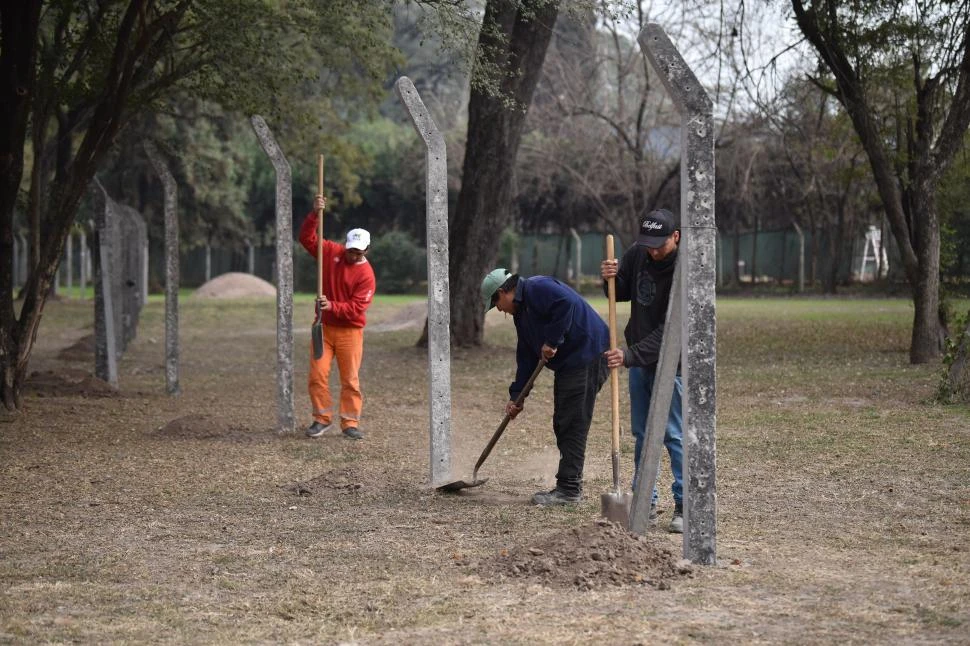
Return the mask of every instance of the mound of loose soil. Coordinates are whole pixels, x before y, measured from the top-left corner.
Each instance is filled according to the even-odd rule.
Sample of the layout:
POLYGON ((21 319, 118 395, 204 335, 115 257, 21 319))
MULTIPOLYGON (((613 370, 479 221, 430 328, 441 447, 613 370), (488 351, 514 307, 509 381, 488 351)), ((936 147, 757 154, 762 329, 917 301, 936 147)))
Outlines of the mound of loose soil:
POLYGON ((83 337, 70 346, 63 349, 58 353, 57 358, 66 361, 89 361, 93 359, 95 352, 95 348, 96 342, 94 334, 90 334, 83 337))
POLYGON ((214 298, 276 297, 276 288, 270 283, 253 275, 237 272, 230 272, 212 279, 201 286, 194 292, 193 297, 214 298))
POLYGON ((616 586, 649 585, 661 590, 670 588, 670 580, 680 576, 689 576, 692 572, 691 564, 675 556, 669 549, 653 544, 648 537, 636 535, 605 519, 598 519, 593 524, 549 536, 530 545, 501 551, 496 557, 480 562, 476 567, 482 577, 501 578, 533 579, 550 586, 573 587, 584 590, 616 586))
POLYGON ((277 435, 272 429, 243 427, 229 423, 215 415, 197 413, 176 418, 155 430, 151 435, 158 439, 184 440, 215 439, 233 442, 251 443, 256 442, 268 442, 277 439, 277 435))
POLYGON ((203 439, 223 436, 227 430, 212 416, 201 414, 189 414, 172 420, 157 429, 154 433, 155 437, 173 439, 203 439))
POLYGON ((42 397, 70 396, 93 397, 110 397, 117 396, 118 392, 111 385, 88 372, 76 369, 65 369, 54 372, 50 370, 32 372, 25 383, 25 392, 42 397))

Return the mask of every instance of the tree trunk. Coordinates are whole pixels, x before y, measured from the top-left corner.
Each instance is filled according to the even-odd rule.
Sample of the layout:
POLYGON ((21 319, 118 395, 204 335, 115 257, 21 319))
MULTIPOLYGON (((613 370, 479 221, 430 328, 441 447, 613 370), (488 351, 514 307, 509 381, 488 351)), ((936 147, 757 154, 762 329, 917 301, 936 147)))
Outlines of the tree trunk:
POLYGON ((910 361, 915 364, 924 363, 940 358, 942 348, 940 336, 939 314, 940 268, 940 234, 935 200, 934 183, 927 179, 915 184, 913 192, 914 211, 922 215, 915 219, 914 245, 917 255, 916 279, 911 281, 914 304, 914 317, 910 353, 910 361))
POLYGON ((23 335, 19 328, 13 304, 13 220, 17 196, 24 169, 24 146, 28 130, 28 114, 35 86, 35 67, 41 2, 0 2, 0 42, 4 43, 0 51, 0 114, 4 115, 0 123, 0 402, 7 410, 18 410, 22 404, 20 389, 26 369, 21 350, 23 335))
POLYGON ((880 128, 880 116, 868 101, 867 75, 853 61, 843 44, 847 39, 847 23, 852 21, 854 15, 836 13, 836 1, 812 3, 807 8, 802 0, 792 0, 792 6, 798 26, 835 78, 839 91, 834 93, 848 114, 867 154, 875 182, 912 289, 915 310, 910 352, 911 363, 925 363, 940 357, 938 312, 940 241, 939 222, 934 200, 937 181, 952 162, 970 123, 970 44, 965 33, 967 22, 962 14, 955 30, 953 45, 963 50, 946 71, 927 80, 920 49, 911 51, 912 107, 908 117, 912 126, 905 129, 905 139, 898 146, 907 151, 907 164, 896 164, 880 128), (904 194, 909 191, 908 200, 904 205, 904 194))
POLYGON ((514 166, 527 111, 533 97, 559 8, 559 0, 488 0, 478 44, 479 66, 475 73, 479 75, 484 67, 500 74, 500 95, 485 91, 480 84, 473 83, 469 103, 467 137, 461 188, 450 227, 449 251, 451 342, 453 346, 480 345, 483 338, 483 309, 480 293, 481 279, 491 269, 499 248, 500 234, 510 221, 511 189, 514 166))

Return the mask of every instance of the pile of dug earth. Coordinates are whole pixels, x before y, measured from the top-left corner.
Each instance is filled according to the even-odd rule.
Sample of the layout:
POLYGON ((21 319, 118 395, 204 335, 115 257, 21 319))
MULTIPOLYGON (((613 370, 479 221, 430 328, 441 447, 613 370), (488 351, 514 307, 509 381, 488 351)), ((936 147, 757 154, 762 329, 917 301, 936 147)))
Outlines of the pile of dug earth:
POLYGON ((201 286, 193 293, 193 297, 210 298, 238 298, 271 297, 276 296, 276 289, 271 283, 252 275, 239 272, 229 272, 212 279, 201 286))
POLYGON ((574 587, 583 591, 614 586, 651 586, 661 590, 670 589, 671 580, 692 575, 692 563, 677 556, 668 548, 656 544, 656 538, 636 535, 616 524, 604 519, 599 519, 591 525, 576 528, 539 539, 531 545, 501 550, 497 555, 472 565, 481 577, 495 579, 528 579, 553 587, 574 587))

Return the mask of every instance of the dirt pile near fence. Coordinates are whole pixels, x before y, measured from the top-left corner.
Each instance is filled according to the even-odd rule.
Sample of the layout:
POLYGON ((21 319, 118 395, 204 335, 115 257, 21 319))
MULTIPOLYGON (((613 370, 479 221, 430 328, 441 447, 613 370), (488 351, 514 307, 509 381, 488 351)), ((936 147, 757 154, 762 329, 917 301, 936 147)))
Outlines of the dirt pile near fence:
POLYGON ((163 425, 155 429, 151 434, 155 439, 164 440, 216 440, 240 443, 249 443, 270 442, 278 439, 278 435, 274 430, 257 427, 247 427, 230 423, 216 415, 203 413, 193 413, 172 419, 163 425))
POLYGON ((193 297, 230 299, 235 298, 276 297, 276 288, 270 283, 253 275, 237 272, 230 272, 211 279, 201 286, 193 293, 193 297))
POLYGON ((494 557, 481 561, 473 566, 483 578, 533 579, 545 585, 560 587, 571 587, 586 590, 616 586, 650 585, 658 589, 669 589, 671 580, 693 574, 691 564, 675 555, 668 548, 656 545, 648 536, 638 536, 605 519, 598 519, 592 524, 538 539, 528 545, 503 550, 494 557))
POLYGON ((80 339, 70 346, 64 348, 58 353, 57 358, 66 361, 91 361, 94 357, 96 347, 95 334, 88 334, 80 339))
POLYGON ((118 391, 106 382, 83 370, 66 368, 56 371, 49 370, 32 372, 25 383, 25 392, 43 397, 69 396, 92 397, 114 397, 119 395, 118 391))

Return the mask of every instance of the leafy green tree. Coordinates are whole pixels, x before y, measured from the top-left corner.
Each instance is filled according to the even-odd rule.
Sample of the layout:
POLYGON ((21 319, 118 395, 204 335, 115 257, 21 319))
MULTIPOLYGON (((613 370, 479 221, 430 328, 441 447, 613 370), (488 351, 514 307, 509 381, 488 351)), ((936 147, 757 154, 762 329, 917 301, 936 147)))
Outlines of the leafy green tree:
MULTIPOLYGON (((293 99, 296 87, 336 88, 341 96, 379 96, 385 71, 395 59, 387 40, 391 20, 387 5, 377 0, 298 0, 282 3, 248 0, 53 0, 46 2, 0 2, 0 102, 5 118, 0 124, 0 399, 8 410, 22 406, 21 391, 37 331, 68 231, 93 175, 132 118, 174 96, 188 95, 245 112, 266 114, 284 133, 312 123, 304 105, 293 99), (14 213, 23 180, 28 188, 26 201, 33 251, 20 313, 14 309, 11 260, 14 213), (27 178, 23 177, 29 148, 34 152, 27 178), (307 66, 317 56, 323 67, 307 66)), ((337 115, 339 106, 317 95, 313 112, 337 115)))
POLYGON ((915 306, 910 351, 910 362, 922 363, 939 358, 942 338, 939 317, 940 281, 940 218, 937 199, 938 184, 961 146, 970 121, 970 10, 965 2, 882 0, 846 3, 839 0, 791 0, 797 26, 816 52, 822 72, 813 80, 842 103, 868 157, 877 189, 905 268, 915 306))

